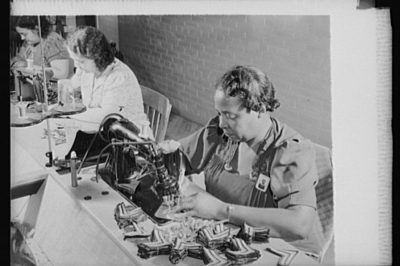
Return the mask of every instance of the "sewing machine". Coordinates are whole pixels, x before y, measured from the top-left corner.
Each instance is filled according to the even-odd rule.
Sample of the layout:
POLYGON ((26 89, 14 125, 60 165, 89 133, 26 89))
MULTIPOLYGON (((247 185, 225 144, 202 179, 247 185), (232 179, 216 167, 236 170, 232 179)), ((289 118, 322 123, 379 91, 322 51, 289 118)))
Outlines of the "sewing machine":
POLYGON ((44 78, 43 74, 35 70, 24 68, 18 68, 13 71, 15 76, 14 84, 15 90, 10 98, 10 118, 11 126, 16 127, 23 127, 37 124, 48 118, 52 118, 64 115, 70 115, 84 112, 86 108, 78 97, 73 96, 78 99, 77 101, 69 104, 62 102, 60 97, 60 91, 58 87, 58 81, 52 80, 52 72, 46 71, 45 72, 46 77, 44 78), (47 93, 47 102, 45 99, 43 82, 46 81, 47 93), (44 110, 44 104, 48 105, 47 110, 44 110))
POLYGON ((184 173, 184 165, 181 152, 179 150, 170 154, 163 154, 155 141, 139 137, 140 129, 133 123, 118 114, 110 114, 104 118, 99 130, 99 136, 107 145, 103 148, 98 157, 100 161, 106 151, 110 152, 108 158, 101 168, 98 161, 96 168, 96 179, 98 175, 114 189, 118 191, 130 201, 141 208, 158 223, 165 223, 167 219, 155 216, 155 214, 162 204, 172 206, 176 206, 179 195, 179 180, 183 179, 184 173))

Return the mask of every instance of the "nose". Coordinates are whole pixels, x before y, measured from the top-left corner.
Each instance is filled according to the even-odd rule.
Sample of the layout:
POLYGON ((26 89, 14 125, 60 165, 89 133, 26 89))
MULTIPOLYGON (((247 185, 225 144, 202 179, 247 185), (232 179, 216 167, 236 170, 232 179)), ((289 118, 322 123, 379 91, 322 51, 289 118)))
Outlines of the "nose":
POLYGON ((25 38, 22 34, 21 36, 21 40, 25 40, 25 38))
POLYGON ((224 115, 219 115, 219 127, 223 129, 224 129, 227 127, 226 118, 225 120, 224 115))

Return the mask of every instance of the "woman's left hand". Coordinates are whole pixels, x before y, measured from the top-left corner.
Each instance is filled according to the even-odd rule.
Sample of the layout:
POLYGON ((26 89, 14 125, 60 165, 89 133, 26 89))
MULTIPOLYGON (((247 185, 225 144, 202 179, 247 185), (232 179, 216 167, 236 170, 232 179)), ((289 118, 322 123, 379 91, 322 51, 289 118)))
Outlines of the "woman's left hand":
POLYGON ((189 196, 183 196, 180 203, 180 207, 177 210, 177 212, 184 211, 184 215, 183 213, 182 216, 195 216, 207 219, 217 219, 217 216, 222 207, 224 203, 210 194, 204 191, 200 191, 189 196))

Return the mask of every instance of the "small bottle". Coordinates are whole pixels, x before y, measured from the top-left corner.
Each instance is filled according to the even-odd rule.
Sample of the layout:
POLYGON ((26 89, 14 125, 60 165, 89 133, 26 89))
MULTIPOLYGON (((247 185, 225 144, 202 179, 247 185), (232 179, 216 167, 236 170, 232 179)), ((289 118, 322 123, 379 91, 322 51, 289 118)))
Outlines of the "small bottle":
POLYGON ((78 186, 77 181, 77 172, 76 165, 77 157, 75 151, 71 151, 70 161, 71 179, 71 185, 72 187, 76 187, 78 186))
POLYGON ((20 118, 25 118, 26 114, 26 107, 22 104, 20 104, 16 107, 18 107, 19 115, 20 118))

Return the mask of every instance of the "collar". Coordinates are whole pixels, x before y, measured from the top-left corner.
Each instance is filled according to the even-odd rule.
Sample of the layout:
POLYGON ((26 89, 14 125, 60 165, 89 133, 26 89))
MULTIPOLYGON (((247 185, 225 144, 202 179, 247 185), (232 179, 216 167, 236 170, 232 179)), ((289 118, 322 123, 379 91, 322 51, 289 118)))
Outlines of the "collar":
POLYGON ((114 58, 114 61, 109 64, 104 70, 104 71, 99 74, 96 78, 104 77, 106 76, 118 65, 119 61, 117 58, 114 58))

